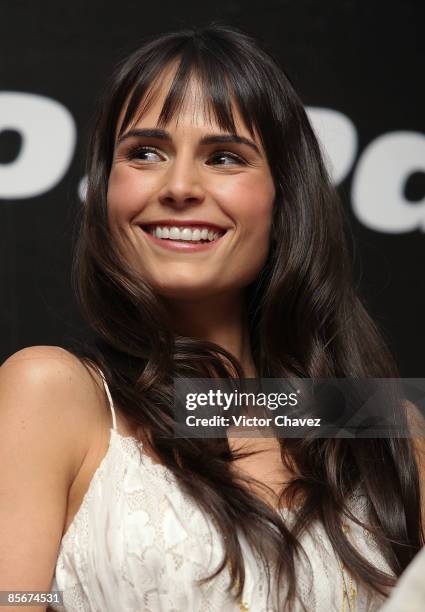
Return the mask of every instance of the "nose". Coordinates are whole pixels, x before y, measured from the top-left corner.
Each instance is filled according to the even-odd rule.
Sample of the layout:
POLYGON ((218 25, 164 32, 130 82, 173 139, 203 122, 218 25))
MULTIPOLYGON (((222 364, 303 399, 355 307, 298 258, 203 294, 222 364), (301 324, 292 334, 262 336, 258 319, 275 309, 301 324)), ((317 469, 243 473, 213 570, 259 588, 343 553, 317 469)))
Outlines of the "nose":
POLYGON ((172 164, 168 168, 164 177, 164 182, 158 197, 162 205, 177 208, 184 208, 194 205, 198 205, 204 201, 205 197, 205 193, 202 186, 200 174, 195 162, 189 158, 189 156, 178 158, 176 157, 172 164))

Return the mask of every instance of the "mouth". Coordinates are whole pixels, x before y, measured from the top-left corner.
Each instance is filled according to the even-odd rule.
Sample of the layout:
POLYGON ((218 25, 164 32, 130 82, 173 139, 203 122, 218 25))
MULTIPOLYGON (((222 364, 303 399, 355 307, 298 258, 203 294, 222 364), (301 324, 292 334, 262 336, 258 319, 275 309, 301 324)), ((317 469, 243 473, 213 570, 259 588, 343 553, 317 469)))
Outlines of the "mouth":
POLYGON ((228 231, 215 225, 199 224, 189 224, 185 225, 179 224, 174 224, 156 223, 154 224, 139 225, 144 234, 154 243, 166 248, 179 251, 197 251, 209 249, 215 246, 228 231))

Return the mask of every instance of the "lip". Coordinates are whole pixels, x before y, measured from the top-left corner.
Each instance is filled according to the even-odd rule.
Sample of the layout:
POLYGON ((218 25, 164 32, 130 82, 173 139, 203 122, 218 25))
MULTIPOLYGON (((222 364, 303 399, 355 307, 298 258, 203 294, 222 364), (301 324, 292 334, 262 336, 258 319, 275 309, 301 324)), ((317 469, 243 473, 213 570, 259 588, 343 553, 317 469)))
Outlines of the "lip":
MULTIPOLYGON (((197 252, 210 251, 215 248, 221 241, 228 231, 225 230, 220 230, 225 232, 214 241, 202 243, 193 243, 176 240, 158 238, 144 229, 145 225, 143 228, 140 224, 139 227, 145 237, 153 244, 164 249, 176 252, 192 253, 197 252)), ((201 224, 205 227, 218 228, 215 226, 201 224)), ((160 225, 160 223, 155 223, 155 225, 160 225)))

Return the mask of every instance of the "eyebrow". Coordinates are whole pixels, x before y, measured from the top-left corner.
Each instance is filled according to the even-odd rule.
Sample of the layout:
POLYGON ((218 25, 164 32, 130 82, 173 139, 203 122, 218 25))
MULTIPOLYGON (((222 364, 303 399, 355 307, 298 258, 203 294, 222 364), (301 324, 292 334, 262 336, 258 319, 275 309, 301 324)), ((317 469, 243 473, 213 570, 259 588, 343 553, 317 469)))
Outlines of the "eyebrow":
MULTIPOLYGON (((245 137, 232 133, 229 134, 207 134, 200 139, 199 144, 202 145, 232 143, 244 144, 250 147, 260 156, 260 152, 256 144, 251 140, 245 137)), ((120 136, 117 141, 117 145, 132 137, 137 137, 154 138, 166 141, 171 141, 172 139, 170 133, 162 129, 154 128, 146 128, 142 129, 133 129, 120 136)))

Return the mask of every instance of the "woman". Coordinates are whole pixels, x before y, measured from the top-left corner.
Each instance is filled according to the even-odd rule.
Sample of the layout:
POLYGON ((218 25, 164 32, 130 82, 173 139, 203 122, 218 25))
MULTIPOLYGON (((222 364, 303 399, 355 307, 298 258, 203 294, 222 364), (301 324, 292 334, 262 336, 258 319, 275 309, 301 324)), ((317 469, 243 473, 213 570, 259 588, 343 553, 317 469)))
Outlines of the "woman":
POLYGON ((6 443, 1 455, 8 468, 2 487, 16 503, 2 512, 2 530, 10 552, 1 588, 62 589, 67 610, 201 611, 232 610, 377 610, 422 543, 418 465, 409 439, 260 439, 256 440, 175 438, 173 416, 173 379, 179 377, 397 377, 394 361, 354 290, 342 212, 306 113, 286 74, 247 35, 224 26, 213 25, 202 29, 186 30, 151 39, 118 66, 101 99, 88 151, 88 188, 75 261, 76 287, 84 314, 96 334, 96 342, 83 350, 65 351, 57 347, 31 347, 12 356, 1 368, 2 425, 6 443), (112 425, 102 389, 103 383, 112 416, 112 425))

